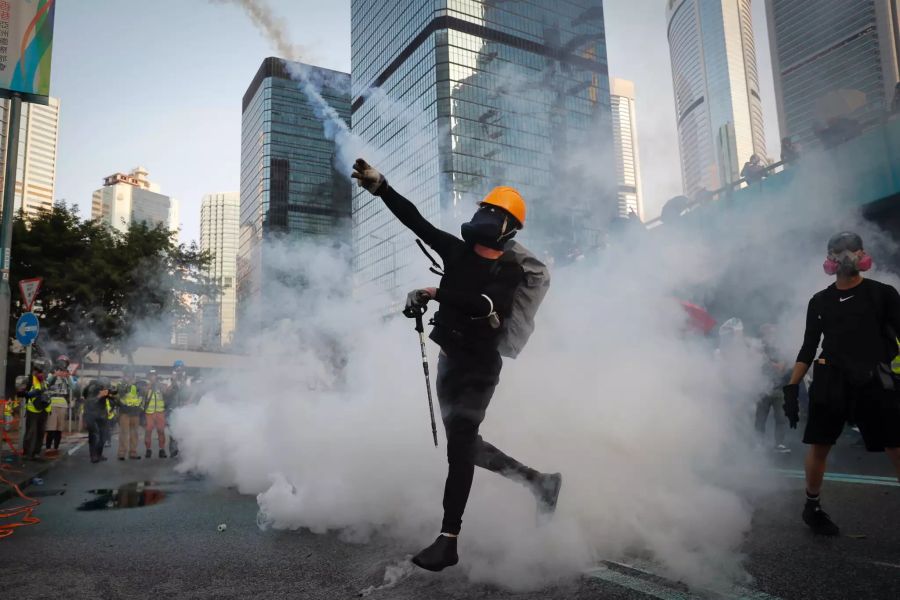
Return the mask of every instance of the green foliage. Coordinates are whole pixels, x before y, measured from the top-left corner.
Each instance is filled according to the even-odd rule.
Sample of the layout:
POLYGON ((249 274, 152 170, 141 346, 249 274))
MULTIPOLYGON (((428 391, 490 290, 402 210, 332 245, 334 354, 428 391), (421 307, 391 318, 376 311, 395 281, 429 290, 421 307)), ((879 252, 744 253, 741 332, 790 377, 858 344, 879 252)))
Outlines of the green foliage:
MULTIPOLYGON (((193 307, 200 296, 216 294, 216 287, 202 274, 213 258, 193 244, 187 246, 177 243, 176 234, 160 226, 150 227, 145 224, 133 224, 124 234, 97 221, 82 221, 75 206, 58 205, 36 217, 27 219, 20 215, 14 219, 11 259, 11 284, 14 298, 18 297, 18 280, 39 276, 44 279, 39 297, 45 316, 42 320, 41 344, 56 346, 77 358, 91 351, 114 348, 129 356, 134 351, 137 333, 143 328, 165 331, 198 317, 193 307)), ((22 309, 14 306, 11 312, 11 333, 22 309)))

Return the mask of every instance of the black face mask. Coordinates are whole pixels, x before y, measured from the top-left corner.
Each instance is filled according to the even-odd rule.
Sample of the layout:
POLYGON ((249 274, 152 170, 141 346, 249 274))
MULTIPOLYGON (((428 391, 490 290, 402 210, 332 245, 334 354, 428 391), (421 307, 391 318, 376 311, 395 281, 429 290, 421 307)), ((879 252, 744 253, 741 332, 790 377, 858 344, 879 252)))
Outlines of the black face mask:
POLYGON ((462 239, 471 244, 479 244, 495 250, 503 250, 506 243, 514 237, 516 232, 516 227, 512 218, 502 210, 491 206, 482 206, 473 216, 469 222, 462 224, 461 229, 462 239))

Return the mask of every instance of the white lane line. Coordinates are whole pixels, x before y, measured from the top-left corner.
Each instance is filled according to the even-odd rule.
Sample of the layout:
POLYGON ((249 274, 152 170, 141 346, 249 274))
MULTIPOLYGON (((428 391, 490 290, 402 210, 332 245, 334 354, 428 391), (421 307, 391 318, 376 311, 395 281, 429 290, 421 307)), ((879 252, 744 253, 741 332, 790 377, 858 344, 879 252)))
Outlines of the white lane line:
MULTIPOLYGON (((696 589, 697 594, 671 588, 644 578, 626 574, 604 565, 589 571, 588 575, 664 600, 702 600, 712 597, 724 600, 782 600, 781 598, 759 591, 736 585, 727 590, 715 589, 696 589)), ((639 567, 613 561, 602 561, 607 565, 616 566, 651 577, 661 577, 655 573, 639 567)))
POLYGON ((588 576, 603 580, 628 589, 642 593, 660 600, 698 600, 699 597, 655 583, 651 581, 622 573, 604 566, 599 566, 584 573, 588 576))
POLYGON ((87 440, 84 440, 72 448, 71 448, 67 451, 67 455, 71 456, 87 443, 87 440))
MULTIPOLYGON (((896 478, 879 476, 860 475, 840 473, 826 473, 824 479, 827 481, 883 486, 888 487, 900 487, 900 483, 896 478)), ((799 479, 805 478, 805 474, 803 470, 785 469, 779 469, 776 471, 787 477, 799 479)))

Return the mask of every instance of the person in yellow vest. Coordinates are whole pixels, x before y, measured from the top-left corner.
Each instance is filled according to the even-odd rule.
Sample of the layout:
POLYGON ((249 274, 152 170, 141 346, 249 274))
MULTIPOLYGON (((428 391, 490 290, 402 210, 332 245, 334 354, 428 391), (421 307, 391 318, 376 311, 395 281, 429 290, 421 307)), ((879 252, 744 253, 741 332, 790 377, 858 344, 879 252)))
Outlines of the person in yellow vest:
POLYGON ((137 453, 138 435, 138 430, 140 426, 140 416, 143 411, 143 398, 135 380, 133 367, 125 366, 123 370, 123 380, 119 387, 118 397, 119 415, 119 429, 118 460, 125 460, 127 454, 129 458, 137 460, 141 458, 137 453))
POLYGON ((61 355, 56 361, 54 373, 47 378, 45 387, 46 393, 50 400, 50 412, 46 426, 46 449, 58 451, 62 436, 62 432, 65 426, 71 393, 74 387, 71 376, 68 370, 69 362, 67 356, 61 355))
POLYGON ((146 450, 145 455, 148 459, 152 457, 152 436, 154 429, 157 433, 159 452, 159 458, 167 458, 165 447, 166 442, 165 431, 166 424, 164 395, 158 380, 158 372, 152 369, 149 373, 149 386, 147 390, 144 404, 145 420, 145 434, 144 439, 146 450))
POLYGON ((26 431, 23 446, 23 457, 27 459, 39 459, 48 415, 50 411, 49 401, 44 394, 44 366, 42 361, 34 361, 32 368, 32 380, 26 395, 26 431))

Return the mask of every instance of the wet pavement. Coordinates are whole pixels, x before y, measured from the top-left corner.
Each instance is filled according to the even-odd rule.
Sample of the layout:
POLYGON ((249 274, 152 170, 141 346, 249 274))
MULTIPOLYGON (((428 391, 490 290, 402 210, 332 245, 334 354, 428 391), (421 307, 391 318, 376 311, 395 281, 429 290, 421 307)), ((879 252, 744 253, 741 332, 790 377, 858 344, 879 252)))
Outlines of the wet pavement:
MULTIPOLYGON (((744 548, 753 583, 715 596, 660 577, 650 563, 620 558, 600 562, 583 576, 571 578, 546 589, 517 593, 471 582, 465 575, 465 554, 460 568, 433 575, 413 568, 407 560, 413 550, 391 540, 377 539, 365 544, 349 543, 334 535, 318 535, 305 531, 261 531, 256 525, 256 499, 174 472, 175 461, 158 459, 90 464, 84 450, 56 464, 45 476, 44 485, 28 488, 40 492, 41 505, 33 512, 42 522, 17 529, 11 537, 0 541, 0 580, 4 597, 21 599, 60 596, 75 598, 332 598, 411 599, 461 598, 534 600, 541 599, 634 599, 691 600, 710 597, 736 599, 889 600, 900 598, 900 487, 893 480, 885 456, 861 453, 847 438, 831 463, 836 479, 827 484, 827 508, 841 525, 844 535, 835 539, 815 538, 801 525, 802 481, 794 477, 802 465, 801 451, 779 458, 781 489, 763 499, 754 519, 753 530, 744 548)), ((14 505, 7 501, 0 511, 14 505)))

